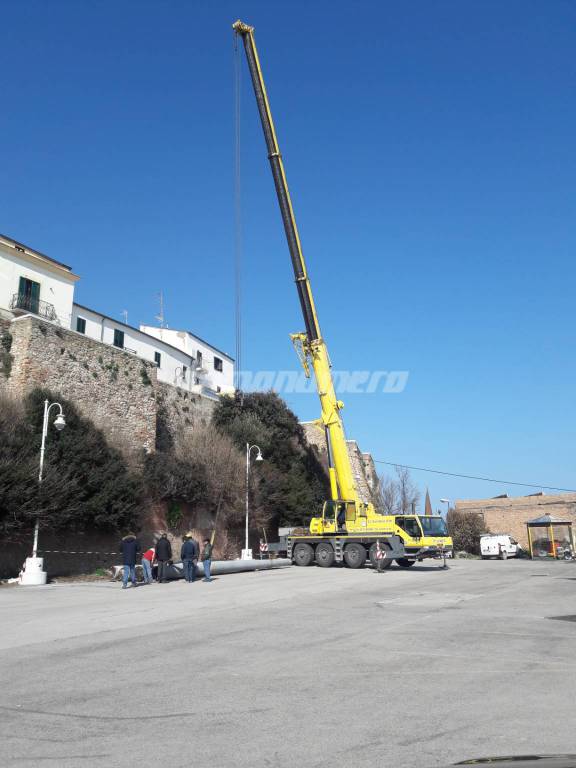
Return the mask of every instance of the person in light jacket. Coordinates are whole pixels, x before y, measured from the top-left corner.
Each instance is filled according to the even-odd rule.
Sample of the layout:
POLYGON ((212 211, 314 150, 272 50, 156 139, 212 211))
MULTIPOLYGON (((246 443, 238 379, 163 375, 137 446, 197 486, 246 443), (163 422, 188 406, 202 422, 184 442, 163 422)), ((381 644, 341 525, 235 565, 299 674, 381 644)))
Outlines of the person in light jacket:
POLYGON ((141 550, 139 542, 134 533, 129 533, 121 539, 119 550, 122 554, 123 560, 123 583, 122 588, 127 589, 129 577, 133 587, 137 587, 135 568, 137 555, 141 550))
POLYGON ((158 583, 163 583, 167 581, 166 577, 167 575, 167 566, 172 557, 172 549, 166 533, 162 533, 161 538, 157 541, 155 549, 158 566, 158 573, 157 577, 158 583))
POLYGON ((210 582, 212 580, 210 571, 212 555, 213 546, 210 542, 210 540, 206 538, 203 542, 203 546, 201 558, 204 566, 204 581, 210 582))
POLYGON ((181 557, 183 565, 184 577, 189 584, 195 581, 195 568, 198 557, 198 545, 191 532, 186 534, 184 543, 182 544, 181 553, 181 557))

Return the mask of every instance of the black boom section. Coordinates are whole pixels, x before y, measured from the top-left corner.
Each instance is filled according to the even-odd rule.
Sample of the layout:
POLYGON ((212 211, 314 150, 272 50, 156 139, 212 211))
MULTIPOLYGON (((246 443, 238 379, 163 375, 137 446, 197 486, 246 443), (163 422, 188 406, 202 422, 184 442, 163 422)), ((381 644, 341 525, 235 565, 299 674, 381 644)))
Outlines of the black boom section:
POLYGON ((306 276, 296 228, 285 178, 282 167, 281 158, 267 106, 267 101, 262 84, 256 55, 251 34, 242 33, 242 36, 266 144, 274 182, 294 272, 298 295, 304 319, 307 334, 310 341, 318 339, 320 334, 312 304, 309 285, 306 276))

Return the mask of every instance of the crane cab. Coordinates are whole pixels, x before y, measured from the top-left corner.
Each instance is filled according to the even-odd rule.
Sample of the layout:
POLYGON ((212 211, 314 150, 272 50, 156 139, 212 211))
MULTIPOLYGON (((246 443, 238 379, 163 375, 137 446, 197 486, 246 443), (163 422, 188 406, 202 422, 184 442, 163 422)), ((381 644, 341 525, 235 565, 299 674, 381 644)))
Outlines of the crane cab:
POLYGON ((310 527, 310 532, 315 535, 322 534, 345 534, 374 532, 379 533, 393 533, 393 517, 379 515, 375 511, 373 505, 362 502, 342 500, 330 500, 323 503, 322 517, 311 518, 310 527))
POLYGON ((356 518, 356 503, 352 501, 336 500, 330 500, 323 503, 322 517, 313 517, 310 522, 310 532, 315 535, 322 534, 328 534, 345 533, 347 530, 347 523, 353 522, 356 518))

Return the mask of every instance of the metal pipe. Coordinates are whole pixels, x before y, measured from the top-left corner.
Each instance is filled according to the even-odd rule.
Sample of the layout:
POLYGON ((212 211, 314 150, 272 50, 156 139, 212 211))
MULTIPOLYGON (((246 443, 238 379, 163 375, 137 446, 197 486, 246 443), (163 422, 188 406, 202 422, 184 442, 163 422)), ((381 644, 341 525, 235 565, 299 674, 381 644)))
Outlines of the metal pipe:
MULTIPOLYGON (((275 558, 277 559, 261 560, 257 559, 247 560, 217 561, 212 561, 210 569, 212 576, 254 571, 267 570, 291 566, 292 564, 291 560, 286 558, 275 558)), ((183 564, 181 563, 174 563, 173 568, 180 573, 177 578, 183 578, 183 564)), ((200 577, 204 577, 204 568, 202 563, 198 563, 196 567, 196 576, 200 577)))

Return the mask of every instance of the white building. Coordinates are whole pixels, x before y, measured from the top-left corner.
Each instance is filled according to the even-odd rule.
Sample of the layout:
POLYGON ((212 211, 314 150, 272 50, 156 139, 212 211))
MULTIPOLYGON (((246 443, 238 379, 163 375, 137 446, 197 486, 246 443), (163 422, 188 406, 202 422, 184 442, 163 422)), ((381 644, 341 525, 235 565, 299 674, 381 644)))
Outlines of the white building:
POLYGON ((228 355, 190 332, 144 325, 140 325, 140 329, 143 333, 165 342, 190 356, 195 361, 193 379, 193 386, 200 386, 219 393, 229 393, 234 391, 234 360, 228 355))
POLYGON ((228 355, 189 332, 141 325, 139 329, 74 302, 74 285, 79 278, 66 266, 8 237, 0 235, 0 315, 9 318, 29 314, 41 317, 104 344, 112 345, 147 361, 155 362, 158 367, 157 376, 159 381, 199 394, 214 398, 220 395, 234 392, 234 360, 228 355))
POLYGON ((65 327, 70 328, 75 283, 80 278, 73 273, 70 267, 59 262, 4 235, 0 235, 0 310, 4 310, 4 314, 18 316, 25 314, 33 314, 65 327))

